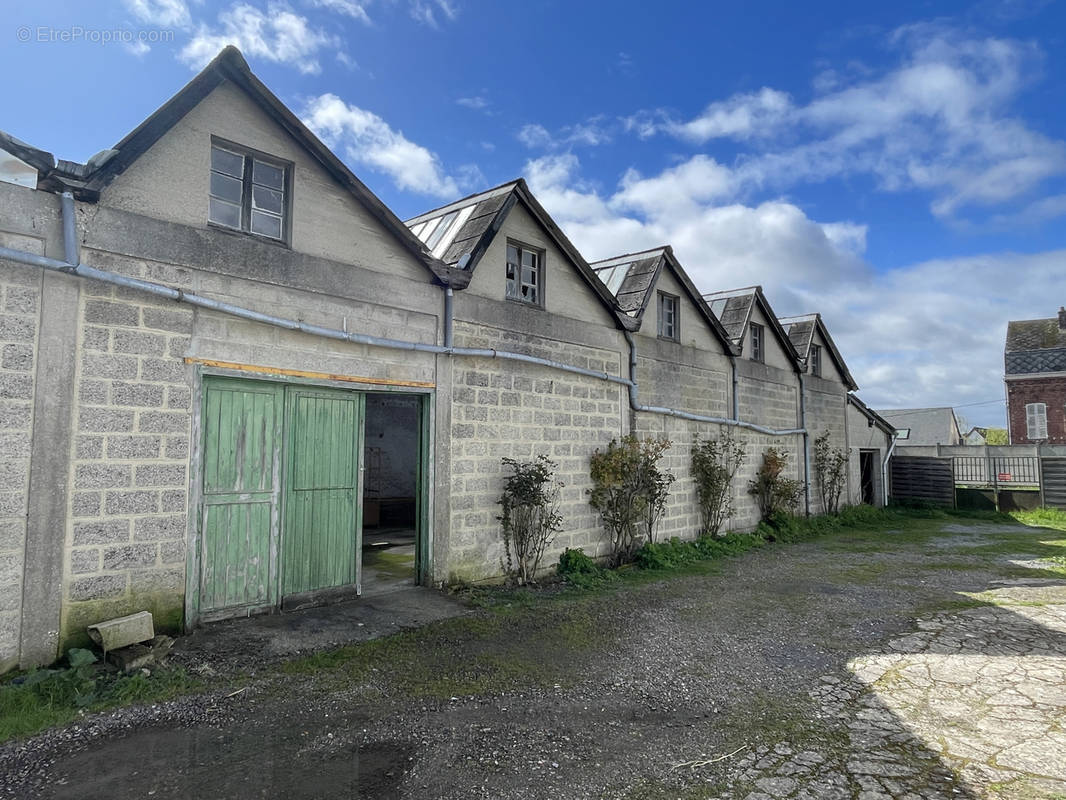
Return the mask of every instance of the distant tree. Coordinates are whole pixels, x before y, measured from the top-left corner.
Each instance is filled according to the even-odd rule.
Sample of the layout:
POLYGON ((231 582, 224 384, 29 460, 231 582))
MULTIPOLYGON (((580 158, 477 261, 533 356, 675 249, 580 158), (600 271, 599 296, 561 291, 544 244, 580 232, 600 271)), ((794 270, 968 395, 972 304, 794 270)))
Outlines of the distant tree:
POLYGON ((989 428, 986 432, 986 443, 989 445, 1008 445, 1008 431, 1004 428, 989 428))

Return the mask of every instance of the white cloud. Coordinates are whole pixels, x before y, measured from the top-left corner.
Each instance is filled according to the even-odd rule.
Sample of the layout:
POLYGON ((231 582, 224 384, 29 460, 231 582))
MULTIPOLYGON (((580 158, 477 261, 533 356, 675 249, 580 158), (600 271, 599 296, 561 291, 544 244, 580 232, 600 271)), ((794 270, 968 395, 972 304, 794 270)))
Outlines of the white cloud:
POLYGON ((567 148, 575 145, 596 146, 611 142, 611 136, 604 124, 603 116, 595 116, 582 123, 563 127, 557 134, 553 134, 545 127, 537 122, 523 125, 516 134, 516 138, 528 148, 549 150, 567 148))
POLYGON ((413 19, 435 29, 440 27, 439 16, 448 21, 452 21, 458 17, 458 6, 449 0, 412 0, 410 7, 410 13, 413 19))
POLYGON ((237 3, 219 14, 217 27, 200 24, 193 39, 181 50, 180 58, 195 69, 201 68, 223 48, 232 44, 242 50, 245 55, 295 67, 303 74, 316 74, 322 70, 318 59, 321 51, 341 47, 338 38, 312 26, 307 19, 281 3, 270 3, 265 11, 246 3, 237 3))
POLYGON ((308 0, 309 4, 313 7, 330 11, 346 16, 369 25, 371 21, 366 9, 369 3, 358 0, 308 0))
POLYGON ((388 175, 399 188, 437 197, 454 198, 460 193, 459 182, 445 173, 437 156, 426 148, 411 141, 376 114, 346 103, 334 94, 325 94, 310 100, 302 116, 303 122, 333 149, 342 151, 348 160, 388 175))
POLYGON ((733 95, 729 100, 712 103, 697 117, 687 122, 669 126, 670 132, 682 138, 701 143, 714 138, 728 137, 744 139, 754 136, 766 136, 775 131, 780 124, 785 121, 792 110, 791 100, 786 93, 763 87, 758 93, 733 95))
POLYGON ((191 22, 191 14, 187 3, 183 0, 124 0, 124 5, 140 22, 165 28, 183 28, 189 26, 191 22))
POLYGON ((770 88, 713 102, 699 116, 681 121, 665 110, 643 111, 624 120, 626 129, 643 138, 665 133, 696 144, 727 136, 746 143, 735 168, 739 185, 772 190, 814 181, 869 174, 883 191, 922 190, 932 194, 931 211, 941 219, 976 213, 1032 195, 1050 177, 1066 174, 1066 144, 1031 128, 1013 114, 1011 106, 1036 73, 1041 55, 1032 45, 1011 40, 964 38, 939 26, 927 24, 904 27, 891 36, 891 45, 901 53, 898 64, 876 76, 860 65, 849 65, 843 74, 825 69, 814 81, 819 92, 806 104, 796 104, 784 93, 770 88))
POLYGON ((473 110, 482 110, 488 107, 489 101, 483 96, 477 95, 479 96, 463 97, 456 100, 457 104, 473 110))

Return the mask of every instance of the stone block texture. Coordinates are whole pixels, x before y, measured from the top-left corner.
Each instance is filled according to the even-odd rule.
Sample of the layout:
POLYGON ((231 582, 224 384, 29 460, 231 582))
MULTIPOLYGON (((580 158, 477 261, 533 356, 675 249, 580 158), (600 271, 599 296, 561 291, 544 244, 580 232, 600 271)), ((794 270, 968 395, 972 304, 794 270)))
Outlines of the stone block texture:
MULTIPOLYGON (((40 274, 0 260, 0 621, 0 672, 17 662, 21 626, 23 570, 30 463, 36 362, 39 330, 40 274)), ((40 243, 22 237, 0 237, 0 244, 40 252, 40 243)))
MULTIPOLYGON (((607 541, 598 517, 588 503, 589 459, 594 451, 626 432, 628 401, 622 385, 512 361, 464 358, 456 361, 453 368, 450 473, 451 518, 446 551, 447 580, 480 580, 502 576, 504 555, 498 519, 498 501, 506 472, 501 459, 507 457, 530 461, 543 453, 557 463, 556 477, 563 483, 561 508, 565 526, 543 561, 546 566, 554 563, 565 548, 582 548, 593 557, 607 554, 607 541)), ((545 338, 523 337, 522 349, 531 354, 616 374, 623 362, 622 353, 545 338)), ((516 333, 459 321, 455 325, 456 346, 514 349, 516 333)))
MULTIPOLYGON (((185 589, 184 574, 176 574, 163 549, 185 545, 190 471, 191 416, 188 408, 175 410, 166 404, 171 392, 190 393, 193 373, 182 360, 191 338, 195 311, 152 296, 95 282, 86 282, 79 307, 75 403, 74 449, 70 475, 70 505, 62 634, 65 639, 79 636, 85 624, 111 615, 147 609, 165 617, 180 608, 185 589), (165 531, 165 535, 144 537, 139 533, 146 529, 165 531), (151 592, 138 589, 151 584, 151 592)), ((147 277, 147 264, 87 250, 85 260, 134 277, 147 277)))

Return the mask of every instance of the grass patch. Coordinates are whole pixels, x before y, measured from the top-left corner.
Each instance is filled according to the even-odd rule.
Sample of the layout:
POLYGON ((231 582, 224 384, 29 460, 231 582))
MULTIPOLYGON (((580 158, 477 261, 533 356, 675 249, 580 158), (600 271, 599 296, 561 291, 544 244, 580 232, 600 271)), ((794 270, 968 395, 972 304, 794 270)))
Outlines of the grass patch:
POLYGON ((73 649, 68 655, 68 665, 64 668, 31 671, 7 677, 0 685, 0 741, 33 735, 49 728, 70 723, 85 713, 101 711, 127 705, 155 703, 203 690, 206 685, 180 668, 160 668, 148 675, 138 672, 131 675, 105 671, 88 651, 73 649))
POLYGON ((1032 510, 1012 512, 1009 516, 1027 526, 1048 528, 1066 531, 1066 510, 1050 508, 1041 508, 1032 510))

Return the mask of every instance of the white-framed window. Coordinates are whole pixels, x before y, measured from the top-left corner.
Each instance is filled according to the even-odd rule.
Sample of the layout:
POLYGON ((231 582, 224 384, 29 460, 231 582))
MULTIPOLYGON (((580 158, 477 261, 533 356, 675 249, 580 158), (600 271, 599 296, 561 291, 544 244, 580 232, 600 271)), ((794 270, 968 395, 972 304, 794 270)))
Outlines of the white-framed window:
POLYGON ((900 440, 905 440, 909 439, 911 430, 910 428, 901 428, 896 430, 896 438, 900 440))
POLYGON ((506 298, 535 305, 543 305, 543 251, 530 248, 524 245, 508 242, 507 247, 506 284, 506 298))
POLYGON ((658 332, 659 337, 675 341, 679 341, 679 297, 660 291, 658 295, 658 306, 657 310, 658 332))
POLYGON ((1025 405, 1026 411, 1026 418, 1027 438, 1033 440, 1048 439, 1047 426, 1046 403, 1030 403, 1025 405))
POLYGON ((288 197, 288 165, 229 143, 212 143, 208 219, 213 224, 276 240, 285 241, 287 237, 288 197))
POLYGON ((810 373, 814 376, 820 377, 822 373, 822 349, 820 345, 813 344, 811 345, 810 360, 810 373))
POLYGON ((762 362, 765 360, 764 343, 764 326, 756 323, 750 323, 750 330, 752 361, 762 362))

